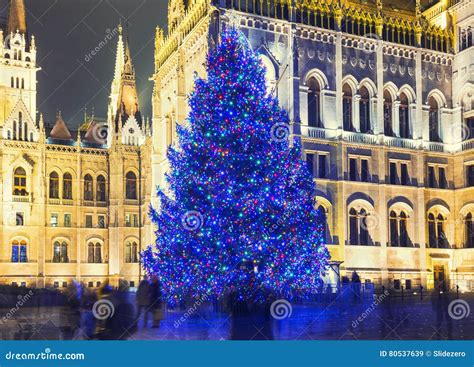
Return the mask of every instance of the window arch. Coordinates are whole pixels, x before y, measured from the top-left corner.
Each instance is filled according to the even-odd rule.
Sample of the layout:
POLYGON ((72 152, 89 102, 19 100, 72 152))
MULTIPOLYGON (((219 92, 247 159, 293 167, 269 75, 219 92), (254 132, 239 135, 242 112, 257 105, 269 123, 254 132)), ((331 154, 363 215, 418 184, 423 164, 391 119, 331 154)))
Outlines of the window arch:
POLYGON ((441 140, 439 130, 440 129, 439 122, 439 106, 437 100, 433 97, 435 96, 431 96, 428 101, 429 107, 429 140, 433 142, 441 142, 441 140))
POLYGON ((362 86, 359 90, 360 99, 359 104, 360 133, 371 133, 371 128, 370 95, 369 91, 366 86, 362 86))
POLYGON ((409 100, 407 95, 402 91, 399 98, 400 103, 399 108, 399 134, 401 138, 411 139, 410 128, 409 105, 409 100))
POLYGON ((84 200, 89 201, 93 201, 93 179, 91 175, 90 174, 86 174, 84 178, 84 200))
POLYGON ((389 215, 390 233, 390 245, 396 247, 408 247, 411 245, 409 237, 408 228, 408 223, 409 215, 403 210, 397 213, 395 210, 391 210, 389 215))
POLYGON ((106 200, 106 180, 104 176, 103 175, 99 175, 97 178, 96 193, 96 200, 99 202, 105 202, 106 200))
POLYGON ((63 199, 66 199, 71 200, 72 198, 72 175, 69 173, 65 173, 63 176, 63 199))
POLYGON ((49 197, 54 199, 58 199, 59 197, 59 176, 57 172, 53 171, 52 173, 51 171, 49 182, 49 197))
POLYGON ((26 196, 28 195, 27 188, 27 177, 25 169, 21 167, 17 167, 14 172, 13 189, 13 195, 20 196, 26 196))
POLYGON ((88 263, 102 263, 102 245, 98 242, 94 243, 92 241, 88 243, 88 263))
POLYGON ((12 242, 12 251, 11 262, 16 263, 26 263, 27 261, 27 242, 24 240, 15 240, 13 241, 12 242))
POLYGON ((131 241, 126 243, 125 254, 125 262, 128 263, 138 263, 138 246, 137 242, 133 241, 131 241))
POLYGON ((367 209, 363 208, 357 209, 354 207, 349 208, 349 245, 373 245, 372 240, 369 231, 372 226, 370 217, 371 216, 367 209))
POLYGON ((134 172, 130 171, 126 174, 126 199, 136 200, 137 198, 137 178, 134 172))
POLYGON ((392 113, 393 115, 393 101, 391 93, 386 89, 383 96, 384 100, 384 134, 387 136, 393 136, 392 113))
POLYGON ((343 129, 346 131, 354 131, 353 125, 352 112, 353 94, 352 89, 348 83, 343 84, 343 129))
POLYGON ((53 247, 53 262, 56 263, 67 263, 69 262, 68 253, 68 245, 64 240, 62 243, 59 241, 55 241, 53 247))
POLYGON ((315 77, 311 77, 307 82, 308 88, 308 126, 322 128, 321 113, 321 87, 319 81, 315 77))
POLYGON ((447 218, 441 213, 436 214, 434 213, 428 213, 428 229, 429 247, 434 248, 448 248, 449 245, 446 234, 446 228, 447 218))

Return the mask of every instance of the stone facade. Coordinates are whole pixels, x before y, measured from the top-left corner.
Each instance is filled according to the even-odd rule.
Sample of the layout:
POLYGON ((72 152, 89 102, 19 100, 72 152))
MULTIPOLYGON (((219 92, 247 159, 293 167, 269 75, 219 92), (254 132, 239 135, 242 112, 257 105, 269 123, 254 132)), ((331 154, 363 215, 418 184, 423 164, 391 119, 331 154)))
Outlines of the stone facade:
POLYGON ((148 123, 142 118, 138 104, 134 71, 127 42, 123 40, 121 25, 118 29, 118 40, 115 76, 111 88, 107 121, 101 121, 92 116, 86 116, 84 123, 78 131, 70 131, 59 113, 51 130, 36 111, 36 72, 41 69, 37 66, 35 39, 27 36, 23 1, 15 0, 10 3, 9 22, 0 35, 0 170, 1 176, 0 199, 0 283, 34 286, 64 288, 74 280, 83 282, 90 287, 97 287, 107 280, 116 286, 121 278, 136 285, 143 274, 138 262, 138 253, 153 241, 147 213, 151 195, 151 148, 152 140, 148 123))
POLYGON ((350 276, 355 269, 364 281, 380 286, 410 289, 460 286, 461 290, 474 290, 474 110, 474 88, 472 34, 474 11, 472 0, 441 2, 426 8, 417 0, 411 10, 406 2, 380 1, 360 3, 356 1, 252 0, 190 0, 186 6, 182 0, 170 0, 169 5, 169 28, 167 36, 158 27, 156 39, 153 109, 153 145, 152 168, 154 184, 164 185, 164 173, 167 169, 166 147, 176 141, 175 125, 185 122, 188 110, 186 98, 192 89, 195 75, 205 76, 204 64, 207 51, 217 43, 220 30, 230 25, 239 27, 259 54, 266 69, 269 92, 276 94, 281 104, 290 113, 292 135, 303 140, 304 158, 313 171, 318 192, 318 205, 327 215, 327 241, 334 263, 339 264, 340 276, 350 276))

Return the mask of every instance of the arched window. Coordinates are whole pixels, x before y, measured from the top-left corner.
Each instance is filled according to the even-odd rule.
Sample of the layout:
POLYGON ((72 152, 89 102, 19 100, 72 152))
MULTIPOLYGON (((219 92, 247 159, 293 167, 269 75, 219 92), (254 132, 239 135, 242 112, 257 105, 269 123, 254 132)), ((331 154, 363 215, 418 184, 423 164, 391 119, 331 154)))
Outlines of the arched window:
POLYGON ((365 133, 371 133, 370 109, 370 95, 368 89, 364 86, 362 86, 359 91, 360 97, 359 107, 360 125, 360 132, 365 133))
POLYGON ((364 208, 358 211, 352 207, 349 211, 349 240, 351 245, 371 245, 372 243, 369 232, 369 228, 370 226, 368 220, 369 216, 368 212, 364 208))
POLYGON ((15 86, 15 80, 13 76, 11 78, 11 88, 14 88, 15 86))
POLYGON ((91 175, 90 174, 86 174, 84 178, 84 200, 89 201, 93 201, 93 179, 91 175))
POLYGON ((134 173, 130 171, 126 174, 126 199, 136 200, 137 198, 137 179, 135 173, 134 173))
POLYGON ((14 178, 13 195, 20 196, 27 196, 28 194, 26 186, 26 171, 21 167, 19 167, 15 169, 14 174, 14 178))
POLYGON ((61 258, 61 246, 60 242, 56 241, 53 246, 53 263, 59 263, 61 258))
POLYGON ((125 252, 125 262, 128 263, 137 263, 138 261, 138 246, 136 242, 127 242, 125 252))
POLYGON ((94 258, 94 263, 102 263, 102 255, 101 251, 102 247, 100 243, 96 243, 95 245, 94 258))
POLYGON ((387 136, 393 136, 392 116, 393 110, 392 111, 393 106, 393 102, 391 93, 387 90, 385 90, 384 93, 384 134, 387 136))
POLYGON ((88 245, 88 262, 91 263, 102 263, 102 248, 101 244, 97 242, 97 243, 90 242, 88 245))
POLYGON ((63 263, 67 263, 69 262, 68 253, 68 246, 66 242, 63 242, 61 245, 61 250, 60 261, 63 263))
POLYGON ((406 94, 402 92, 399 97, 400 101, 399 112, 399 133, 401 138, 411 139, 410 132, 409 109, 409 103, 408 98, 406 94))
POLYGON ((436 216, 432 213, 429 213, 428 218, 428 227, 429 247, 434 248, 448 248, 449 246, 447 238, 445 232, 446 219, 441 213, 436 216))
POLYGON ((352 90, 350 86, 346 83, 343 87, 343 127, 345 131, 352 131, 354 130, 353 126, 352 115, 352 90))
POLYGON ((320 87, 319 82, 313 77, 308 80, 308 126, 315 127, 322 128, 320 104, 321 102, 320 93, 320 87))
POLYGON ((407 214, 403 210, 398 214, 392 210, 389 217, 390 229, 390 245, 397 247, 406 247, 410 246, 410 242, 409 238, 407 222, 408 218, 407 214))
POLYGON ((97 178, 97 179, 96 200, 99 202, 105 202, 106 200, 106 181, 104 177, 105 176, 99 175, 97 178))
POLYGON ((94 263, 94 245, 93 243, 89 243, 88 246, 88 263, 94 263))
POLYGON ((474 221, 472 213, 468 213, 465 218, 465 247, 472 248, 474 247, 474 221))
POLYGON ((429 137, 430 141, 435 142, 441 142, 439 131, 439 110, 438 103, 432 95, 429 99, 429 137))
POLYGON ((12 253, 11 262, 16 263, 20 262, 21 263, 26 263, 27 261, 27 244, 25 240, 20 241, 14 240, 12 243, 12 253))
POLYGON ((16 140, 17 138, 17 123, 15 119, 13 122, 13 140, 16 140))
POLYGON ((71 200, 72 198, 72 175, 69 173, 65 173, 63 176, 63 199, 66 199, 71 200))
POLYGON ((54 199, 58 199, 59 197, 59 177, 57 172, 53 171, 50 175, 50 180, 49 193, 49 197, 54 199))
POLYGON ((21 89, 25 89, 25 82, 23 77, 21 80, 21 89))

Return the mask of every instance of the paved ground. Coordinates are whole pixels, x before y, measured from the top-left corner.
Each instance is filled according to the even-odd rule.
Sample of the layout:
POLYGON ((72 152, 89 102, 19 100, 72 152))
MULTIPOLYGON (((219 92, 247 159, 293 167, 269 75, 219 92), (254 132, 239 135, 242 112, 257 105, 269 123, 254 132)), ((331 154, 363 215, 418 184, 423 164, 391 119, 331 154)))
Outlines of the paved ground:
MULTIPOLYGON (((310 340, 325 339, 373 339, 378 340, 389 339, 400 340, 424 339, 428 340, 465 339, 474 339, 474 294, 464 294, 459 297, 467 303, 457 302, 457 307, 448 312, 449 303, 455 300, 454 296, 447 302, 441 299, 428 297, 421 301, 417 296, 403 299, 391 297, 378 302, 370 299, 360 302, 338 299, 332 302, 292 305, 292 315, 282 320, 269 319, 245 324, 241 320, 237 323, 232 323, 232 318, 226 313, 213 312, 212 307, 203 305, 194 311, 167 310, 159 328, 143 327, 143 316, 138 322, 138 329, 134 333, 126 332, 123 337, 134 340, 223 340, 231 339, 235 332, 244 329, 248 339, 310 340), (467 316, 457 320, 461 313, 467 316)), ((67 327, 72 321, 67 308, 52 307, 29 308, 25 307, 20 309, 11 317, 0 319, 0 338, 4 340, 19 339, 87 339, 87 327, 82 323, 81 328, 73 334, 67 327)), ((83 321, 92 314, 83 311, 82 317, 83 321)), ((8 310, 0 310, 0 315, 5 315, 8 310)))

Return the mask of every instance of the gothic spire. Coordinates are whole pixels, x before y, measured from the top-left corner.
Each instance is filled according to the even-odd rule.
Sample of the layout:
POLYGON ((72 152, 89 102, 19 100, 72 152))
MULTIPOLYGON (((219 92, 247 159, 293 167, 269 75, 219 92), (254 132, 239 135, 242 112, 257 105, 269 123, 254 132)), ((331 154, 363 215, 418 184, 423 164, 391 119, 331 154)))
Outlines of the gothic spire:
POLYGON ((25 9, 24 0, 10 0, 10 4, 9 8, 7 28, 7 34, 14 33, 18 30, 20 34, 25 34, 27 33, 25 9))

